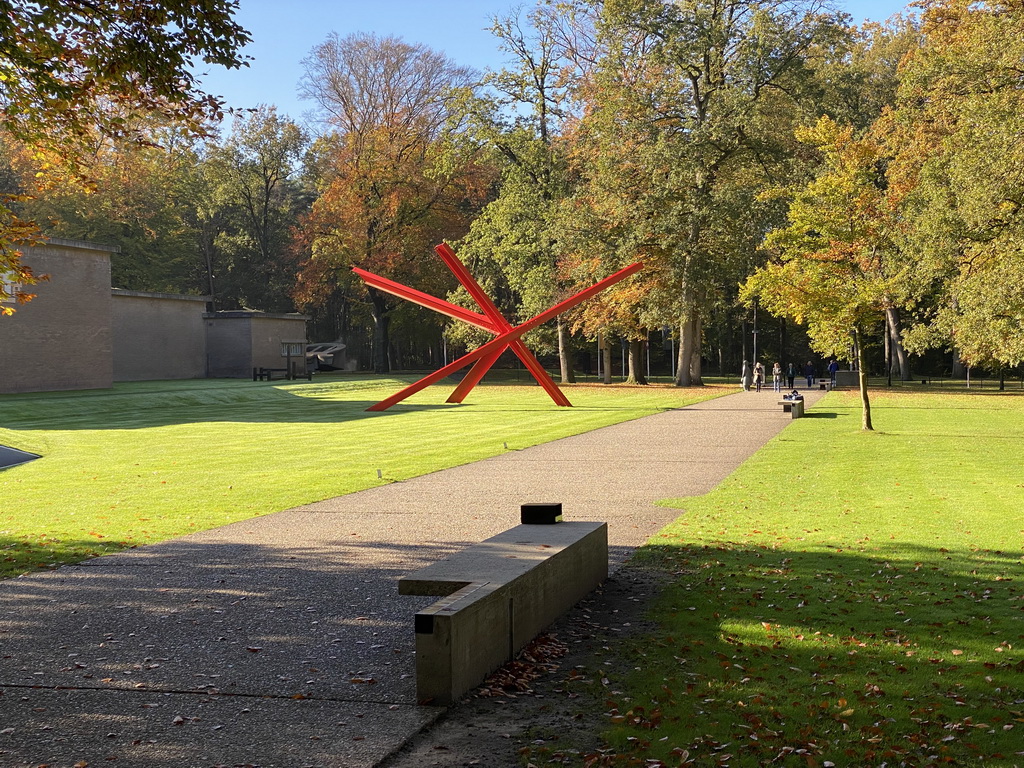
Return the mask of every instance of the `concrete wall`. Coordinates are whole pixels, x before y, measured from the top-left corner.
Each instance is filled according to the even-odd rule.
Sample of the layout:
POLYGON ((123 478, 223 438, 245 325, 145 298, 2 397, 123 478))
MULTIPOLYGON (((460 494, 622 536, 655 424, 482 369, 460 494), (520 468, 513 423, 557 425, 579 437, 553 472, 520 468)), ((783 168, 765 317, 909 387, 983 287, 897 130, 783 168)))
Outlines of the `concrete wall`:
POLYGON ((0 393, 101 388, 109 388, 113 381, 113 361, 111 327, 110 254, 118 248, 55 238, 42 246, 24 249, 23 261, 38 274, 50 274, 50 279, 30 288, 38 296, 29 303, 17 306, 14 316, 0 318, 0 393))
POLYGON ((202 378, 207 375, 207 350, 204 314, 208 297, 150 293, 112 289, 113 377, 115 381, 131 381, 202 378))
MULTIPOLYGON (((281 342, 305 342, 305 330, 306 316, 295 314, 268 314, 250 311, 224 311, 204 314, 206 326, 209 362, 209 377, 243 378, 251 376, 253 367, 286 368, 286 358, 281 356, 281 342)), ((304 359, 298 359, 299 370, 303 370, 304 359)))

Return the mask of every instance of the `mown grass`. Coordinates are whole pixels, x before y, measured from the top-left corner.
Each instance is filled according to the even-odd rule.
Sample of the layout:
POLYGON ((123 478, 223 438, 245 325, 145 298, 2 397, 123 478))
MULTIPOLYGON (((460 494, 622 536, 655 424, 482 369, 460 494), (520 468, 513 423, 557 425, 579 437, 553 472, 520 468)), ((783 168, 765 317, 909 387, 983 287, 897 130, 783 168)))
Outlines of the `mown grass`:
POLYGON ((43 455, 42 459, 0 471, 0 577, 70 562, 408 478, 676 407, 730 391, 726 389, 684 390, 665 386, 639 387, 584 385, 567 388, 574 408, 556 408, 537 385, 482 385, 473 392, 465 405, 443 403, 453 385, 433 387, 384 413, 367 413, 365 409, 408 382, 398 378, 336 376, 296 384, 217 380, 120 384, 110 391, 0 396, 0 444, 43 455))
POLYGON ((622 685, 612 685, 604 705, 608 720, 607 749, 585 758, 586 765, 705 766, 841 766, 1024 765, 1024 514, 1024 477, 1019 464, 1024 441, 1024 396, 877 393, 873 396, 876 433, 859 432, 859 407, 853 395, 832 393, 706 496, 671 501, 682 515, 652 539, 636 556, 637 563, 666 570, 672 580, 651 612, 658 631, 622 649, 624 664, 636 670, 622 685))

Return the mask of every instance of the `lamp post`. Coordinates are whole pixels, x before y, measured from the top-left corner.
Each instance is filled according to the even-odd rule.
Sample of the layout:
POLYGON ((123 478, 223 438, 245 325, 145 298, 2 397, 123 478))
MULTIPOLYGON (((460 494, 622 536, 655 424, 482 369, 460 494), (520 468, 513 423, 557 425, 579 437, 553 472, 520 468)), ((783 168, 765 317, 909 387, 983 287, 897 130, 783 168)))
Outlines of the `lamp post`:
POLYGON ((753 329, 752 333, 753 341, 753 351, 751 363, 752 365, 756 364, 758 358, 757 347, 757 336, 758 332, 757 327, 757 303, 755 299, 753 306, 753 329))

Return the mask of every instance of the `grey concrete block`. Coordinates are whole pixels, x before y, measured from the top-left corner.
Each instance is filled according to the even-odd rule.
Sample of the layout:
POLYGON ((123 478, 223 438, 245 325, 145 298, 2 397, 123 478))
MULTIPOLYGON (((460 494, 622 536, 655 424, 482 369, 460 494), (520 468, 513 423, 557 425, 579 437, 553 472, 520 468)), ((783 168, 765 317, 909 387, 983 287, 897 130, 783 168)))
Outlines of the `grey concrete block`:
POLYGON ((416 614, 417 698, 422 703, 449 705, 485 679, 486 675, 506 662, 553 621, 601 583, 608 575, 608 524, 596 522, 564 522, 552 526, 519 525, 399 580, 400 595, 444 595, 442 599, 416 614))

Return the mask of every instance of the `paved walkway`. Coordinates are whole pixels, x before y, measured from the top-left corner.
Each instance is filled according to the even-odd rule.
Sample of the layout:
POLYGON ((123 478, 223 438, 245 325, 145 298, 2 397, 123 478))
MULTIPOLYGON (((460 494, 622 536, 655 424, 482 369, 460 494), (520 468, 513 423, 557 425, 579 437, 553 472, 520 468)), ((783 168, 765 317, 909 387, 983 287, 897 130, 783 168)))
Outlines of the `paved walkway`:
MULTIPOLYGON (((608 521, 612 558, 617 564, 676 514, 651 503, 659 499, 706 493, 790 421, 770 392, 733 395, 467 465, 45 573, 0 582, 0 765, 63 768, 77 765, 164 768, 223 766, 362 768, 375 765, 441 713, 439 708, 416 706, 412 615, 434 599, 397 595, 397 577, 518 523, 519 504, 532 501, 562 501, 567 519, 608 521)), ((822 393, 805 392, 810 406, 822 393)))

